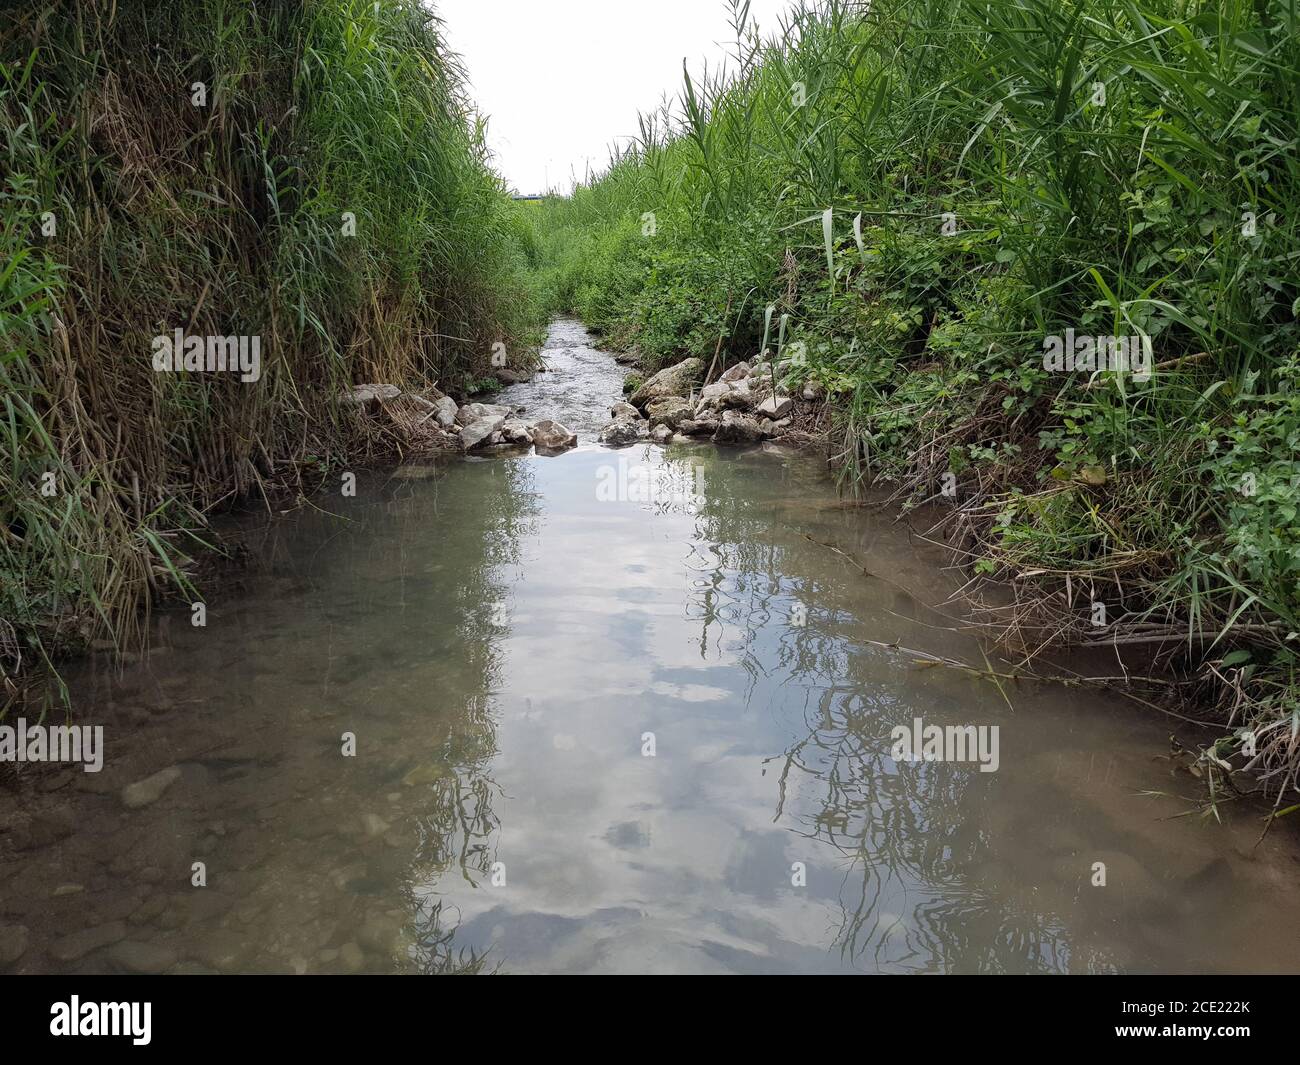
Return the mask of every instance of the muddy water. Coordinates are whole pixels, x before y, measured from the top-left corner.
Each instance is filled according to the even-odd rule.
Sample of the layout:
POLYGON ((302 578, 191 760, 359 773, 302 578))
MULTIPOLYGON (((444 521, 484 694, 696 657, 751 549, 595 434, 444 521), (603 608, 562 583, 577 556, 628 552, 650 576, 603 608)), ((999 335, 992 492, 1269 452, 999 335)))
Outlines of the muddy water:
POLYGON ((871 640, 977 661, 979 652, 928 607, 949 592, 938 568, 887 521, 839 506, 817 459, 773 450, 593 446, 591 429, 622 374, 573 324, 557 323, 547 353, 552 371, 508 398, 577 425, 584 444, 563 456, 475 459, 361 475, 357 498, 335 498, 242 528, 254 561, 243 582, 211 597, 207 628, 192 628, 187 610, 158 618, 153 651, 119 677, 94 660, 71 676, 81 720, 106 726, 105 770, 25 771, 0 794, 0 954, 14 971, 435 971, 473 966, 510 972, 932 972, 1293 971, 1300 966, 1296 838, 1278 831, 1254 849, 1258 818, 1227 806, 1223 823, 1183 816, 1196 784, 1169 771, 1169 726, 1122 703, 1051 685, 998 688, 871 640), (927 724, 999 726, 998 770, 966 762, 894 762, 890 729, 919 717, 927 724), (152 803, 125 806, 122 788, 172 766, 180 775, 152 803), (857 555, 874 578, 807 536, 857 555), (1106 886, 1091 884, 1096 862, 1105 863, 1106 886), (207 886, 191 886, 200 861, 207 886))

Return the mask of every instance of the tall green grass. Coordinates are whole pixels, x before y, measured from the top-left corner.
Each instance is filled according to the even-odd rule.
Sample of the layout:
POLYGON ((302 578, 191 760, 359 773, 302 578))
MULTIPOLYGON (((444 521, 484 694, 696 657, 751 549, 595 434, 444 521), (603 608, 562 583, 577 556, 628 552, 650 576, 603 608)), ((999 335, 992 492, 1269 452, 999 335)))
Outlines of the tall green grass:
POLYGON ((520 292, 534 233, 490 167, 482 129, 435 15, 414 0, 320 0, 305 4, 67 0, 9 12, 0 33, 0 124, 4 145, 0 283, 0 665, 11 697, 19 674, 69 645, 103 637, 125 645, 157 595, 188 588, 185 559, 204 539, 203 514, 234 499, 294 486, 368 446, 359 422, 339 412, 334 397, 350 382, 379 380, 452 389, 486 372, 493 342, 522 346, 537 327, 536 311, 520 292), (261 335, 264 375, 254 386, 221 374, 169 375, 152 372, 150 339, 179 327, 193 334, 261 335), (207 96, 195 107, 196 82, 207 96))
POLYGON ((767 308, 790 315, 790 335, 808 354, 788 377, 821 381, 835 401, 833 453, 847 488, 891 484, 899 500, 941 502, 945 474, 955 474, 959 497, 945 524, 977 581, 971 591, 1002 636, 1034 647, 1046 639, 1150 650, 1219 700, 1232 731, 1214 750, 1226 760, 1252 729, 1258 756, 1241 755, 1280 799, 1300 773, 1300 703, 1293 680, 1300 615, 1300 410, 1293 381, 1300 370, 1300 150, 1300 26, 1293 0, 877 0, 868 6, 827 0, 802 6, 771 33, 756 32, 744 3, 731 7, 736 40, 725 71, 685 76, 676 106, 643 117, 640 139, 617 150, 606 173, 545 205, 536 222, 551 264, 537 281, 542 298, 575 311, 652 366, 722 349, 717 369, 758 352, 767 308), (1146 385, 1120 374, 1052 373, 1042 367, 1043 338, 1065 332, 1150 337, 1158 374, 1146 385), (981 581, 995 581, 1016 591, 1010 606, 981 598, 981 581), (1092 602, 1107 605, 1105 628, 1092 626, 1092 602), (654 212, 654 236, 642 235, 645 212, 654 212))

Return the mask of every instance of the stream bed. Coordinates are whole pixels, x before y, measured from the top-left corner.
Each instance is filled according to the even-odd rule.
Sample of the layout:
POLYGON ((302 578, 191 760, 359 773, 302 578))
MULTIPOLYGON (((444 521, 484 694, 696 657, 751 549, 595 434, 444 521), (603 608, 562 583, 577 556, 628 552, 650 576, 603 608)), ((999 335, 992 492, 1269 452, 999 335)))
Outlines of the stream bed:
POLYGON ((0 787, 0 968, 13 971, 332 972, 1238 972, 1300 969, 1300 847, 1285 824, 1259 842, 1260 811, 1224 806, 1221 821, 1191 813, 1198 785, 1169 761, 1171 722, 1120 698, 1045 683, 998 686, 959 670, 921 665, 903 647, 978 663, 979 647, 936 608, 954 589, 940 554, 920 548, 890 516, 842 504, 820 458, 770 445, 749 449, 639 444, 616 452, 593 443, 624 374, 575 321, 556 321, 543 353, 550 371, 500 393, 532 419, 554 417, 579 433, 580 446, 562 455, 462 458, 357 474, 357 493, 238 523, 252 564, 209 597, 206 627, 193 627, 188 607, 154 615, 150 649, 119 673, 103 654, 66 671, 79 722, 105 726, 104 770, 42 767, 0 787), (980 758, 911 761, 893 757, 896 726, 997 727, 980 758), (125 789, 162 771, 160 794, 125 789))

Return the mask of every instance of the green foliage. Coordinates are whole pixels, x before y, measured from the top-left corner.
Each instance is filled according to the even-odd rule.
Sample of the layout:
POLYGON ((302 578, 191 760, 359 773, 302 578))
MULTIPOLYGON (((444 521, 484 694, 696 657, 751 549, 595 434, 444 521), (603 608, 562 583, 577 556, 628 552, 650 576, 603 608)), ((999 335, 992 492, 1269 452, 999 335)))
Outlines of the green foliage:
POLYGON ((790 315, 789 333, 808 353, 798 373, 825 383, 835 401, 846 484, 889 479, 915 497, 932 497, 944 471, 980 487, 981 573, 1051 572, 1117 586, 1132 617, 1182 624, 1207 647, 1285 637, 1298 626, 1296 416, 1290 381, 1300 334, 1296 255, 1300 233, 1300 27, 1295 6, 1278 0, 920 0, 877 0, 869 6, 827 0, 805 4, 767 38, 748 25, 746 5, 733 5, 734 42, 727 70, 685 80, 678 104, 642 118, 640 138, 616 153, 607 172, 540 211, 537 228, 560 254, 579 247, 562 300, 653 365, 722 348, 721 366, 759 353, 765 307, 790 315), (1044 337, 1076 334, 1149 337, 1157 372, 1149 383, 1111 372, 1052 373, 1043 367, 1044 337), (1247 498, 1229 483, 1252 472, 1258 493, 1247 498), (654 235, 641 235, 644 213, 655 212, 654 235))
POLYGON ((541 314, 522 285, 523 271, 542 259, 535 228, 489 167, 482 122, 466 100, 458 59, 447 50, 436 18, 416 0, 322 0, 308 4, 248 4, 231 0, 64 2, 7 12, 0 33, 0 122, 4 146, 0 278, 0 665, 10 675, 62 645, 103 635, 130 640, 142 607, 165 589, 185 588, 185 554, 198 544, 203 511, 232 498, 289 486, 364 448, 365 440, 333 401, 348 383, 375 380, 456 388, 487 376, 494 341, 521 351, 536 334, 541 314), (180 327, 193 334, 260 335, 265 373, 254 387, 218 374, 165 375, 152 372, 149 338, 180 327), (53 475, 54 495, 40 492, 45 474, 53 475))

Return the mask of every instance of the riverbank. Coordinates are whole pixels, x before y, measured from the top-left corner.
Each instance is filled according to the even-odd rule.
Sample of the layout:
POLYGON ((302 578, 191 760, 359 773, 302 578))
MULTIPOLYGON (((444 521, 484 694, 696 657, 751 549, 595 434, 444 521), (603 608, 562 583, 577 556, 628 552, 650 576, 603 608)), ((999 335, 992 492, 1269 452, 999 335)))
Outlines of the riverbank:
POLYGON ((5 403, 0 481, 0 701, 19 701, 25 681, 66 654, 105 642, 135 648, 148 610, 170 595, 198 601, 189 565, 206 544, 206 519, 236 501, 309 493, 346 467, 389 450, 392 433, 373 434, 335 399, 356 381, 396 381, 410 391, 475 392, 539 341, 544 321, 522 283, 531 230, 489 164, 482 126, 465 94, 463 74, 433 15, 413 0, 249 7, 234 15, 199 0, 164 5, 76 3, 14 12, 0 28, 0 124, 8 150, 0 280, 0 395, 5 403))
POLYGON ((687 74, 678 106, 642 116, 640 137, 614 154, 608 170, 535 214, 545 263, 533 283, 555 307, 574 311, 651 373, 697 359, 708 389, 739 364, 786 361, 783 383, 792 398, 811 387, 828 395, 832 456, 845 494, 883 493, 901 508, 937 507, 927 535, 951 545, 985 630, 1031 665, 1056 648, 1106 649, 1119 675, 1146 657, 1157 689, 1174 690, 1190 714, 1219 722, 1198 767, 1215 795, 1258 784, 1279 812, 1294 813, 1300 770, 1296 636, 1300 629, 1299 293, 1290 264, 1300 193, 1289 85, 1300 66, 1293 16, 1221 3, 1194 15, 1162 2, 1122 13, 963 3, 929 14, 895 3, 816 3, 769 37, 739 21, 731 68, 702 80, 687 74))

